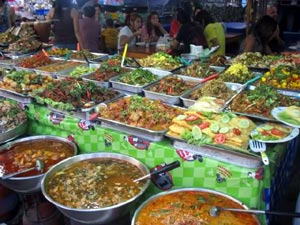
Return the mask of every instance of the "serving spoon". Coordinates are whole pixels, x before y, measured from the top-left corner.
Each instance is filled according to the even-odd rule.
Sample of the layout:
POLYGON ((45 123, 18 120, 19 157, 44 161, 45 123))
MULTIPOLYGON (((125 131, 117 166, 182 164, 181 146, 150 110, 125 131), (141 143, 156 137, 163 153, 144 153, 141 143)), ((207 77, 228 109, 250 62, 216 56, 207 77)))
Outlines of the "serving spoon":
POLYGON ((43 171, 44 167, 44 162, 42 160, 38 159, 36 161, 36 165, 33 167, 19 171, 13 173, 7 174, 1 176, 1 179, 7 179, 15 176, 21 174, 31 171, 36 170, 39 172, 43 171))
POLYGON ((300 213, 294 212, 283 212, 264 210, 259 210, 245 209, 227 208, 212 206, 209 211, 210 216, 215 217, 219 216, 222 211, 227 211, 243 213, 260 214, 271 215, 284 216, 295 217, 300 218, 300 213))
POLYGON ((176 168, 180 166, 180 162, 177 160, 169 164, 167 164, 161 167, 160 169, 154 170, 151 172, 141 177, 134 180, 134 182, 138 182, 142 180, 151 178, 151 176, 165 172, 169 171, 176 168))

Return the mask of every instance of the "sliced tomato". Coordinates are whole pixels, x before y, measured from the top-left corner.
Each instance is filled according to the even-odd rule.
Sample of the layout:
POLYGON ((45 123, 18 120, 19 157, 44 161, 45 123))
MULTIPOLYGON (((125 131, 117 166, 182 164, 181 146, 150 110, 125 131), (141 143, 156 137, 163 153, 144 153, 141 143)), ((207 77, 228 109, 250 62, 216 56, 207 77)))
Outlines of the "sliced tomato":
POLYGON ((285 134, 285 133, 276 128, 272 128, 271 130, 271 134, 278 136, 284 136, 285 134))
POLYGON ((218 144, 224 144, 226 139, 225 136, 225 134, 219 133, 220 134, 216 134, 214 138, 214 141, 218 144))
POLYGON ((201 130, 202 130, 209 127, 210 125, 210 123, 206 121, 203 122, 199 125, 198 125, 201 130))
POLYGON ((199 119, 199 117, 195 115, 190 115, 184 120, 189 121, 193 121, 199 119))
POLYGON ((234 134, 238 136, 242 134, 241 133, 240 129, 236 128, 233 128, 232 130, 234 134))
POLYGON ((261 135, 266 136, 270 136, 270 133, 268 131, 264 130, 262 130, 261 133, 261 135))

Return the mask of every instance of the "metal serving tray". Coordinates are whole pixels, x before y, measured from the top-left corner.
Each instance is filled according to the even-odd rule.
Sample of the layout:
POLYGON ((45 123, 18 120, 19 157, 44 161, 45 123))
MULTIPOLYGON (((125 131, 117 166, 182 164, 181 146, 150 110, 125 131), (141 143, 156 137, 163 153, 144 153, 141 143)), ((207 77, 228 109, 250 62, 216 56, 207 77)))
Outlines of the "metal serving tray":
POLYGON ((176 149, 183 149, 192 153, 197 154, 227 163, 233 164, 239 166, 252 169, 261 167, 262 166, 262 162, 260 156, 245 152, 245 153, 238 151, 227 149, 226 147, 222 148, 222 147, 208 145, 204 145, 201 147, 194 145, 189 144, 184 141, 185 140, 176 139, 167 135, 165 135, 169 138, 173 140, 173 147, 176 149))
POLYGON ((24 122, 13 128, 2 133, 0 131, 0 144, 2 144, 12 140, 20 136, 26 132, 28 123, 29 122, 25 121, 24 122))
POLYGON ((111 83, 108 81, 99 81, 91 79, 88 78, 93 74, 91 73, 88 74, 86 74, 82 76, 82 79, 89 82, 93 82, 98 86, 109 88, 111 87, 111 83))
POLYGON ((71 115, 80 119, 87 120, 89 120, 90 113, 95 110, 98 105, 103 104, 107 104, 123 96, 123 94, 117 91, 117 95, 113 98, 109 100, 101 102, 99 102, 96 104, 90 107, 86 108, 80 108, 67 111, 61 110, 54 107, 50 105, 46 104, 47 105, 46 107, 52 111, 58 112, 58 113, 66 115, 71 115))
MULTIPOLYGON (((119 90, 124 91, 128 93, 133 93, 137 94, 139 93, 143 93, 143 89, 144 89, 153 83, 153 82, 151 82, 142 86, 128 84, 121 82, 118 81, 118 78, 122 76, 124 74, 113 77, 109 80, 112 85, 112 87, 119 90)), ((144 68, 142 69, 147 70, 158 76, 158 80, 166 76, 172 74, 169 72, 151 68, 144 68)), ((153 81, 155 82, 157 81, 153 81)))
POLYGON ((107 119, 106 118, 98 117, 98 118, 101 122, 101 126, 104 127, 109 128, 114 130, 123 132, 137 136, 150 141, 156 142, 160 141, 164 138, 164 134, 168 131, 166 130, 160 131, 156 131, 150 130, 143 128, 131 126, 120 122, 107 119))
MULTIPOLYGON (((231 105, 230 103, 229 105, 226 109, 225 107, 225 111, 231 112, 235 114, 245 116, 256 119, 261 120, 273 122, 278 122, 274 117, 274 119, 266 117, 253 114, 251 114, 239 112, 234 111, 230 109, 230 105, 231 105)), ((298 92, 282 90, 277 90, 280 94, 288 96, 292 98, 300 99, 300 93, 298 92)), ((253 90, 257 87, 250 85, 244 90, 253 90)), ((242 91, 241 93, 243 93, 242 91)))
MULTIPOLYGON (((204 84, 199 84, 201 85, 198 85, 180 97, 183 103, 184 107, 189 107, 195 103, 197 101, 195 100, 189 99, 189 96, 196 90, 201 89, 204 84)), ((230 90, 235 91, 239 89, 242 85, 243 84, 236 83, 224 82, 225 84, 230 90)))
MULTIPOLYGON (((186 93, 187 91, 178 96, 173 96, 155 92, 150 91, 150 88, 160 82, 161 79, 157 81, 148 86, 144 89, 143 89, 145 96, 145 97, 156 100, 162 100, 162 101, 172 105, 178 105, 182 102, 181 101, 180 97, 186 93)), ((182 78, 184 81, 193 82, 195 83, 195 86, 199 85, 201 81, 204 79, 192 77, 179 75, 173 75, 182 78)))
MULTIPOLYGON (((69 62, 63 60, 63 61, 48 65, 40 67, 35 68, 34 70, 35 72, 40 74, 43 75, 47 75, 55 77, 57 77, 57 75, 63 73, 63 72, 71 69, 77 66, 80 66, 78 65, 74 65, 64 69, 55 71, 46 71, 42 69, 44 68, 53 67, 69 62)), ((85 65, 84 63, 81 65, 85 65)))
POLYGON ((33 100, 33 98, 27 95, 24 95, 20 93, 13 91, 5 89, 0 88, 0 96, 8 98, 16 101, 19 102, 27 104, 31 103, 33 100))

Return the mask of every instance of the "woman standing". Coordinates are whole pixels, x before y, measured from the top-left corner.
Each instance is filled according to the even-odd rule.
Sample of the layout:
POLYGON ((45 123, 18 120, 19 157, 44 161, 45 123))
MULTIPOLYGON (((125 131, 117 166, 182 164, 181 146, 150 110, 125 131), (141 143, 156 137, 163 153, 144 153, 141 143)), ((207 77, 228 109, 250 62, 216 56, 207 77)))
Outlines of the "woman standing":
POLYGON ((54 19, 53 25, 54 25, 53 29, 54 35, 54 42, 55 46, 62 48, 66 48, 74 50, 78 49, 77 48, 77 43, 79 43, 81 47, 83 46, 82 39, 80 32, 79 25, 79 13, 77 9, 77 5, 72 4, 72 0, 56 0, 53 8, 49 12, 47 16, 48 21, 54 19))
POLYGON ((9 28, 13 26, 15 22, 15 15, 14 11, 8 4, 5 0, 0 0, 0 33, 4 32, 9 28))
POLYGON ((126 18, 127 24, 122 28, 121 29, 118 36, 118 48, 119 50, 123 48, 127 42, 129 46, 133 46, 136 44, 137 40, 137 38, 141 35, 142 17, 139 15, 135 13, 132 13, 127 16, 130 18, 126 18))
POLYGON ((163 36, 168 33, 159 22, 159 17, 157 12, 152 12, 148 15, 146 23, 143 27, 142 30, 142 40, 144 40, 146 42, 157 42, 160 36, 163 36))

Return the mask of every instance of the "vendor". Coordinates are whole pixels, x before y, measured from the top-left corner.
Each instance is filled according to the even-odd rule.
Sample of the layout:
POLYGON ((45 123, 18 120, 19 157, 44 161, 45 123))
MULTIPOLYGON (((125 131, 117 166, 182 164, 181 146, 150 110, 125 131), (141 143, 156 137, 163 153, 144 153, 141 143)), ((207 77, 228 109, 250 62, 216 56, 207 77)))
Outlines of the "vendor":
POLYGON ((259 52, 266 55, 269 54, 273 54, 278 53, 273 51, 270 45, 270 43, 275 40, 276 41, 278 45, 284 45, 284 42, 280 39, 279 34, 279 27, 276 21, 271 17, 267 15, 264 15, 255 25, 252 33, 248 35, 242 43, 241 46, 240 51, 243 52, 259 52))
POLYGON ((77 50, 77 43, 79 43, 81 47, 83 44, 82 39, 79 27, 79 13, 76 8, 77 6, 72 3, 72 0, 56 0, 53 8, 51 9, 46 17, 47 20, 51 20, 54 19, 55 21, 53 22, 54 26, 53 30, 54 34, 54 44, 58 47, 63 48, 67 48, 73 50, 77 50))
POLYGON ((0 0, 0 33, 4 32, 11 27, 14 26, 15 22, 15 15, 14 11, 9 5, 6 1, 7 0, 0 0))

